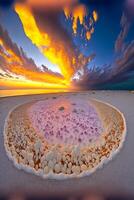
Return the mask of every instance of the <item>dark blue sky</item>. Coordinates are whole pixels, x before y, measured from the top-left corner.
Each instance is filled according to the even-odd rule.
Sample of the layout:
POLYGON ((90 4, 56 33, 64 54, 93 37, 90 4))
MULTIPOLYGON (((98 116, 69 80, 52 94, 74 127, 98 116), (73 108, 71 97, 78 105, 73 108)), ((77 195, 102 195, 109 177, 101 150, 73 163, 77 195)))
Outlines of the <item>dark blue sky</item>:
MULTIPOLYGON (((82 48, 82 51, 87 55, 94 52, 96 53, 96 57, 92 62, 91 64, 94 65, 100 66, 104 64, 108 64, 113 63, 117 55, 116 55, 114 47, 115 46, 115 42, 119 34, 121 29, 120 25, 121 17, 125 9, 125 4, 123 0, 121 2, 120 0, 116 1, 107 0, 107 1, 103 0, 95 1, 91 0, 87 1, 86 0, 84 1, 80 1, 86 3, 89 9, 89 11, 93 10, 97 10, 99 17, 99 19, 95 26, 95 31, 90 41, 86 42, 88 45, 84 48, 82 48), (110 2, 108 3, 105 2, 110 2)), ((134 26, 132 26, 125 40, 126 43, 128 43, 134 39, 134 26)), ((82 47, 85 42, 85 40, 81 40, 79 36, 78 36, 73 39, 76 43, 76 45, 82 47)), ((66 25, 70 24, 67 21, 66 25)), ((69 28, 71 27, 70 25, 69 28)))

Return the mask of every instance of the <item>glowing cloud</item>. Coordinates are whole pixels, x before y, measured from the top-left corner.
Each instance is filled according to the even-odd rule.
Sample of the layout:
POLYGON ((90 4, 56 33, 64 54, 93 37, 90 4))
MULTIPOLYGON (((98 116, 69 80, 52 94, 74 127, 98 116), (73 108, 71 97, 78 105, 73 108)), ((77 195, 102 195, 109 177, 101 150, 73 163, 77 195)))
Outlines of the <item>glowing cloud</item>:
POLYGON ((98 15, 96 11, 93 11, 93 18, 95 22, 98 20, 98 15))
POLYGON ((84 19, 87 14, 87 11, 85 6, 83 5, 78 5, 75 7, 74 8, 72 12, 73 20, 73 25, 72 26, 74 34, 78 33, 77 32, 77 30, 78 20, 82 26, 83 22, 84 24, 84 19))
POLYGON ((64 9, 64 13, 67 19, 71 19, 72 23, 72 27, 74 35, 78 34, 77 33, 78 25, 79 22, 85 32, 85 38, 88 40, 92 39, 91 38, 91 36, 94 32, 94 27, 95 21, 96 23, 98 19, 98 15, 96 11, 93 11, 91 15, 88 17, 88 13, 89 14, 87 9, 85 5, 81 4, 77 4, 72 7, 65 7, 64 9), (89 19, 87 21, 86 18, 87 18, 89 19), (87 22, 88 21, 88 24, 87 22))
POLYGON ((16 44, 12 42, 7 32, 3 30, 1 26, 0 27, 0 68, 2 72, 0 77, 5 77, 1 80, 0 84, 1 86, 12 82, 15 86, 15 81, 12 80, 18 80, 16 84, 22 85, 23 87, 24 83, 24 80, 27 84, 27 87, 38 87, 57 88, 65 88, 70 86, 67 82, 60 74, 52 72, 53 71, 43 69, 43 71, 42 72, 40 68, 38 68, 32 59, 27 57, 23 50, 18 48, 16 44), (6 77, 5 74, 9 74, 6 77), (13 78, 16 77, 17 75, 17 78, 13 78), (24 77, 23 79, 21 78, 24 77))
MULTIPOLYGON (((81 67, 85 67, 84 66, 88 61, 88 57, 83 56, 77 51, 76 50, 71 38, 63 28, 59 22, 57 17, 58 15, 57 11, 50 14, 48 9, 44 14, 44 10, 38 9, 40 8, 40 4, 37 8, 31 4, 30 5, 25 3, 17 3, 15 6, 15 10, 20 18, 26 35, 31 40, 33 44, 35 44, 47 59, 54 64, 56 64, 59 68, 65 80, 68 85, 70 83, 73 76, 79 68, 79 63, 81 63, 81 67)), ((86 7, 83 5, 76 5, 73 10, 74 22, 73 21, 74 32, 77 28, 77 22, 79 18, 81 24, 84 24, 84 18, 86 15, 86 7)), ((89 40, 89 35, 87 32, 87 37, 89 40)))
POLYGON ((15 9, 19 16, 22 22, 25 33, 30 40, 37 46, 44 55, 46 57, 54 64, 56 64, 60 69, 62 74, 66 80, 70 80, 71 76, 73 75, 75 70, 73 66, 73 63, 75 59, 75 55, 72 49, 67 49, 66 46, 63 41, 57 38, 57 42, 53 37, 53 34, 48 34, 47 32, 40 30, 36 23, 35 19, 30 8, 23 4, 16 4, 15 9))
POLYGON ((35 0, 26 0, 26 2, 27 2, 29 6, 34 7, 35 7, 41 10, 41 9, 45 10, 43 9, 51 9, 55 10, 58 9, 56 10, 62 9, 66 6, 71 6, 75 4, 78 0, 37 0, 39 1, 35 0))
POLYGON ((1 27, 0 42, 0 61, 1 67, 9 76, 4 78, 7 84, 14 79, 10 77, 10 73, 18 77, 17 85, 24 85, 24 81, 26 81, 27 85, 31 87, 32 84, 33 87, 62 88, 72 88, 72 80, 76 73, 80 70, 84 69, 91 60, 91 56, 84 56, 74 44, 73 40, 66 30, 60 22, 60 15, 63 10, 68 20, 72 19, 72 30, 74 34, 78 34, 77 33, 78 22, 81 25, 85 32, 85 36, 87 40, 91 40, 91 36, 94 32, 94 25, 98 18, 98 16, 96 12, 89 15, 87 8, 83 4, 79 4, 74 0, 65 1, 67 0, 59 1, 53 0, 52 2, 40 0, 38 2, 34 0, 28 0, 20 2, 16 2, 14 6, 15 11, 18 15, 22 23, 25 34, 31 41, 49 61, 59 67, 61 74, 55 73, 43 66, 41 68, 37 67, 33 60, 27 57, 23 50, 18 48, 17 45, 12 42, 8 35, 8 33, 3 31, 1 27), (23 80, 22 76, 26 79, 23 80))

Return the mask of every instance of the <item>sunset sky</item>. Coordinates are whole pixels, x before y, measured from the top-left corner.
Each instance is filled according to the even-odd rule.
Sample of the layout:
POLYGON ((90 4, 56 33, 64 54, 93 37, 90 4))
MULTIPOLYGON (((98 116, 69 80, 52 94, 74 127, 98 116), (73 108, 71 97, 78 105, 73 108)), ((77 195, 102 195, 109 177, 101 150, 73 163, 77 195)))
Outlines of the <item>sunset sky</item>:
POLYGON ((134 4, 134 0, 102 0, 68 1, 64 0, 58 4, 56 0, 46 1, 42 4, 43 0, 27 0, 23 3, 19 3, 18 1, 2 1, 0 7, 0 89, 29 88, 66 88, 89 89, 134 89, 134 4))

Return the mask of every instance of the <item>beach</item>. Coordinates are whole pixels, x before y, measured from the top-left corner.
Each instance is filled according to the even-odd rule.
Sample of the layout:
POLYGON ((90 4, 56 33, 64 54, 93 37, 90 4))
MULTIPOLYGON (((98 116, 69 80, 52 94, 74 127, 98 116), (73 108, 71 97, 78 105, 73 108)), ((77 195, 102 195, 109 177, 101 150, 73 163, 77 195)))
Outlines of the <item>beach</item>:
POLYGON ((6 97, 0 98, 0 193, 5 194, 16 191, 22 192, 30 194, 35 194, 56 195, 62 195, 76 194, 93 191, 97 192, 101 192, 107 195, 108 194, 116 195, 120 194, 127 195, 134 195, 133 184, 134 186, 134 175, 133 171, 134 161, 133 156, 134 136, 133 131, 134 123, 134 94, 128 91, 87 91, 85 92, 81 92, 81 99, 85 95, 111 104, 119 109, 124 115, 126 119, 127 127, 127 136, 123 147, 118 155, 101 169, 98 169, 95 173, 90 176, 61 181, 57 180, 44 180, 34 175, 21 171, 14 167, 12 162, 8 158, 4 149, 3 134, 4 121, 7 116, 8 112, 16 106, 31 101, 41 99, 48 97, 53 97, 60 94, 59 93, 51 94, 29 95, 22 96, 6 97))

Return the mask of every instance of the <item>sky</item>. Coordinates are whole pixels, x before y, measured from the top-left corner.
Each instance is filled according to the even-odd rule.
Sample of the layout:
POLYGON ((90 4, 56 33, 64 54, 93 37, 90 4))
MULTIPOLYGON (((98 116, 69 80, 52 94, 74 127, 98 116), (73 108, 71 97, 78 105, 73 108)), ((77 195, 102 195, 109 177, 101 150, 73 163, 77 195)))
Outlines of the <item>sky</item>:
POLYGON ((134 0, 83 0, 79 1, 75 0, 63 0, 59 3, 55 0, 48 1, 38 0, 25 0, 22 4, 18 1, 2 0, 0 4, 0 89, 29 88, 60 88, 93 89, 134 89, 134 4, 134 0))

